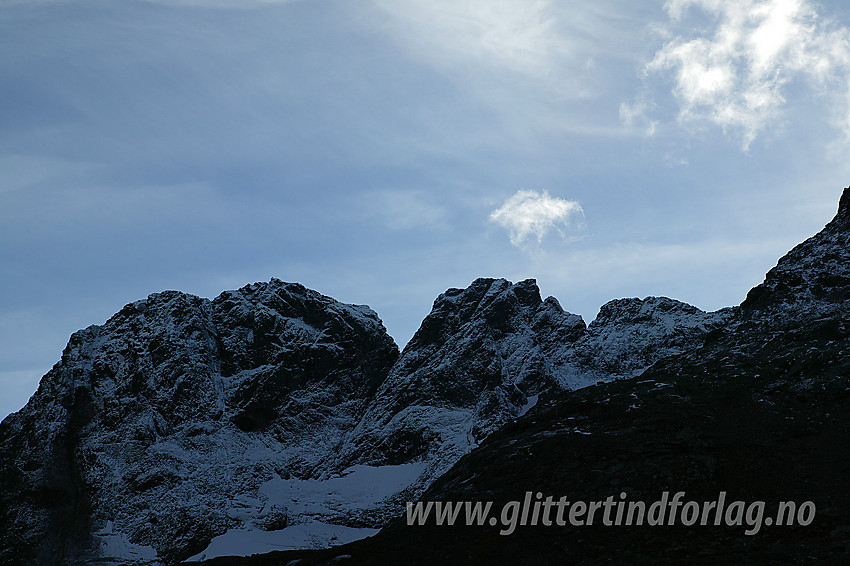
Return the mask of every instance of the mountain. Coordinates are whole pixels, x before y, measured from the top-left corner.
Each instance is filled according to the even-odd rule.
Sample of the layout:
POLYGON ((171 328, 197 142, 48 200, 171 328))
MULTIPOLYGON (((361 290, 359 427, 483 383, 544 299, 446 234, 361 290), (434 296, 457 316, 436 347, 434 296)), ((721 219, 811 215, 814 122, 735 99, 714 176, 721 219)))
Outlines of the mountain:
POLYGON ((274 548, 282 538, 294 546, 320 546, 369 535, 397 513, 399 502, 414 497, 489 434, 530 408, 541 393, 635 375, 654 361, 698 344, 702 335, 726 318, 666 298, 612 300, 588 328, 579 316, 564 312, 554 297, 543 300, 533 279, 514 284, 502 279, 478 279, 468 289, 450 289, 440 297, 401 357, 375 314, 366 307, 345 305, 297 285, 274 280, 223 293, 213 301, 171 291, 129 304, 105 324, 74 333, 60 361, 43 379, 38 391, 23 410, 7 418, 0 429, 4 510, 1 539, 5 560, 48 564, 81 562, 157 564, 239 550, 246 536, 269 541, 258 549, 274 548), (379 482, 384 490, 364 492, 363 485, 379 482))
POLYGON ((24 409, 5 419, 0 430, 3 475, 2 558, 13 563, 171 563, 195 555, 210 556, 242 547, 246 536, 270 541, 262 549, 280 544, 281 537, 294 546, 320 546, 369 535, 395 515, 401 501, 416 496, 489 434, 530 408, 541 393, 635 375, 658 359, 691 347, 725 318, 666 298, 612 300, 588 328, 579 316, 566 313, 552 296, 543 301, 533 279, 513 284, 503 279, 478 279, 466 289, 451 289, 442 294, 401 356, 374 312, 366 307, 343 304, 298 285, 275 280, 224 293, 212 301, 171 290, 128 305, 103 325, 74 333, 62 357, 24 409), (363 485, 377 482, 385 489, 364 491, 363 485))
POLYGON ((425 525, 408 525, 403 513, 373 537, 322 551, 294 551, 244 558, 222 558, 208 562, 217 566, 297 563, 304 566, 342 562, 346 564, 437 564, 669 564, 708 565, 743 562, 750 564, 849 564, 850 555, 850 353, 850 188, 844 190, 837 215, 823 230, 785 255, 740 306, 727 310, 723 324, 706 332, 700 345, 660 359, 634 379, 610 381, 571 391, 549 391, 525 414, 496 430, 440 477, 420 497, 421 502, 493 502, 495 524, 438 526, 433 515, 425 525), (707 524, 605 526, 600 514, 593 525, 516 526, 514 531, 499 513, 510 502, 558 500, 563 495, 571 502, 642 501, 647 507, 680 491, 702 508, 723 495, 729 504, 719 527, 711 514, 707 524), (781 501, 794 503, 794 525, 775 523, 781 501))
POLYGON ((450 289, 440 296, 382 385, 357 427, 350 432, 341 450, 342 467, 353 464, 385 465, 424 460, 429 465, 404 497, 417 497, 426 486, 491 433, 532 407, 542 392, 585 387, 597 382, 636 376, 655 361, 701 344, 704 335, 727 319, 728 312, 706 313, 690 305, 666 298, 624 299, 608 302, 588 327, 579 316, 565 312, 553 296, 542 301, 536 282, 531 279, 514 284, 502 279, 478 279, 465 289, 450 289))
MULTIPOLYGON (((371 308, 341 303, 300 285, 274 280, 225 292, 212 301, 169 290, 130 304, 104 324, 77 332, 26 406, 0 423, 0 562, 12 564, 173 564, 186 559, 239 564, 322 563, 350 555, 350 563, 439 562, 529 562, 528 548, 545 548, 534 556, 538 563, 560 563, 567 552, 575 561, 681 559, 697 548, 710 564, 716 550, 743 545, 736 531, 644 529, 521 529, 507 537, 492 528, 407 527, 398 517, 406 500, 520 500, 527 489, 591 500, 622 492, 633 498, 680 487, 705 498, 721 490, 771 501, 792 496, 815 501, 824 526, 793 531, 825 545, 824 556, 845 542, 847 456, 847 400, 850 190, 844 191, 837 216, 823 231, 787 254, 740 306, 709 313, 666 297, 609 301, 590 324, 563 310, 555 298, 542 299, 535 280, 478 279, 465 289, 447 289, 401 354, 371 308), (333 548, 235 559, 213 558, 230 554, 329 546, 333 548)), ((767 530, 780 554, 791 543, 767 530)))
MULTIPOLYGON (((142 563, 172 562, 203 549, 212 537, 244 521, 234 509, 240 497, 253 495, 267 479, 316 474, 344 432, 356 426, 368 400, 398 357, 398 350, 375 313, 366 307, 343 304, 298 285, 273 281, 223 293, 213 301, 173 291, 155 294, 126 306, 102 326, 93 326, 73 334, 58 364, 46 374, 25 408, 3 420, 0 435, 2 518, 0 524, 0 562, 5 564, 120 563, 135 561, 142 563)), ((264 529, 279 528, 287 522, 286 511, 269 505, 255 520, 264 529)))

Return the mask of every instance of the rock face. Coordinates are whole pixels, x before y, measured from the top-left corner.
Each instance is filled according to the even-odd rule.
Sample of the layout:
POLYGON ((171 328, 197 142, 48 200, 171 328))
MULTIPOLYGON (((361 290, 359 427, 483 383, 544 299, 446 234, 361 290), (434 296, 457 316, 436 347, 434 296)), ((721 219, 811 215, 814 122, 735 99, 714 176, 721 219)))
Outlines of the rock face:
MULTIPOLYGON (((322 526, 378 527, 400 512, 399 503, 424 493, 423 498, 511 499, 516 482, 582 487, 588 499, 610 488, 605 470, 624 470, 629 482, 650 491, 668 468, 685 477, 695 473, 700 489, 715 488, 717 477, 734 477, 735 467, 716 465, 740 430, 765 446, 753 446, 774 467, 751 464, 769 477, 778 462, 769 458, 769 443, 797 437, 794 423, 772 407, 798 411, 806 430, 850 430, 840 415, 847 415, 850 190, 844 191, 838 216, 819 234, 790 251, 740 306, 712 313, 663 297, 611 300, 590 325, 566 312, 552 296, 543 300, 534 280, 478 279, 465 289, 450 289, 436 299, 432 311, 401 355, 375 313, 365 306, 345 305, 301 286, 274 280, 223 293, 213 301, 172 291, 152 295, 127 306, 102 326, 92 326, 73 335, 60 360, 44 377, 35 396, 0 425, 0 563, 53 564, 174 564, 206 549, 219 536, 278 531, 319 522, 322 526), (350 490, 381 477, 381 490, 350 490), (690 460, 686 447, 708 447, 690 460)), ((371 542, 353 546, 354 562, 404 546, 427 564, 431 559, 461 560, 464 537, 447 541, 430 531, 424 542, 394 527, 371 542), (445 546, 445 557, 428 553, 445 546)), ((805 463, 805 451, 785 454, 805 463)), ((500 542, 487 544, 499 557, 500 542)), ((729 457, 746 460, 746 450, 729 457)))
POLYGON ((488 434, 521 412, 540 391, 554 387, 559 383, 552 360, 557 351, 574 342, 586 329, 581 317, 564 312, 555 298, 550 297, 542 301, 534 279, 513 284, 503 279, 478 279, 466 289, 450 289, 436 299, 432 310, 403 352, 356 429, 351 432, 342 453, 342 465, 361 463, 377 465, 426 460, 430 465, 420 481, 420 487, 441 473, 488 434))
POLYGON ((628 299, 614 300, 603 306, 598 317, 587 327, 581 317, 565 312, 553 296, 542 301, 536 282, 531 279, 514 284, 502 279, 478 279, 466 289, 450 289, 436 299, 432 310, 401 355, 358 426, 350 433, 341 453, 343 466, 358 463, 378 465, 424 460, 429 464, 419 481, 404 496, 411 499, 485 437, 532 407, 542 392, 583 387, 605 381, 638 375, 655 361, 700 345, 705 334, 728 318, 729 312, 707 313, 689 305, 666 298, 628 299))
MULTIPOLYGON (((23 410, 8 417, 0 429, 3 512, 0 534, 0 562, 7 563, 85 563, 120 556, 122 561, 173 562, 203 548, 212 537, 241 521, 230 513, 234 501, 273 477, 308 476, 318 472, 342 435, 357 423, 369 399, 397 358, 398 349, 373 311, 366 307, 345 305, 300 286, 275 280, 224 293, 213 301, 177 292, 160 293, 128 305, 102 326, 92 326, 73 335, 59 363, 44 377, 37 392, 23 410)), ((270 509, 257 520, 277 529, 286 522, 285 510, 270 509)))

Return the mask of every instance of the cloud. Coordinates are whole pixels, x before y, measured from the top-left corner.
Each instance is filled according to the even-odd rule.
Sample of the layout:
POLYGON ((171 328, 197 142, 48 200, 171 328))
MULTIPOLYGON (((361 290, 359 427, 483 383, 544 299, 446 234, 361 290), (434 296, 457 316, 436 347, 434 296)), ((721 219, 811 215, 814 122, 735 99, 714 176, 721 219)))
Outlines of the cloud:
POLYGON ((499 122, 524 132, 556 129, 585 130, 592 128, 598 133, 619 134, 621 130, 588 118, 586 105, 611 94, 611 79, 623 75, 611 72, 610 66, 630 57, 635 39, 628 33, 634 26, 634 8, 622 0, 613 0, 603 5, 589 2, 565 3, 548 0, 469 0, 462 2, 447 0, 375 0, 374 26, 414 61, 453 85, 460 92, 475 99, 476 108, 486 108, 495 113, 499 122), (585 103, 578 114, 570 105, 585 103))
POLYGON ((572 218, 576 216, 583 216, 583 210, 578 202, 550 197, 546 191, 540 193, 529 190, 520 190, 512 196, 499 208, 490 215, 490 220, 497 223, 509 231, 512 244, 519 247, 529 235, 535 235, 539 243, 547 232, 553 228, 563 235, 556 225, 560 224, 567 226, 572 218))
MULTIPOLYGON (((791 85, 801 82, 826 98, 838 120, 850 136, 850 87, 850 30, 835 25, 819 16, 813 4, 806 0, 671 0, 665 5, 671 21, 660 32, 670 38, 644 68, 646 77, 659 74, 673 76, 673 93, 679 105, 679 122, 709 122, 740 135, 743 148, 747 149, 760 133, 781 121, 790 96, 796 93, 791 85), (685 25, 685 17, 693 6, 711 19, 708 27, 685 25), (697 30, 677 35, 676 30, 697 30)), ((640 96, 634 107, 621 109, 621 117, 630 124, 635 121, 635 115, 647 110, 640 96)))

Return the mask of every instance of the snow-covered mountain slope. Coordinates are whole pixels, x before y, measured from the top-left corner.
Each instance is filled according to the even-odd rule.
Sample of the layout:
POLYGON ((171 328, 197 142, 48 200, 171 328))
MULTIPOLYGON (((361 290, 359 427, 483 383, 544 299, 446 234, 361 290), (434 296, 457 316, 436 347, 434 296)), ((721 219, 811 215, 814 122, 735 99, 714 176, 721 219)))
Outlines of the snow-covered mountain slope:
MULTIPOLYGON (((176 292, 160 293, 128 305, 102 326, 93 326, 74 334, 63 354, 24 409, 4 419, 0 432, 0 458, 3 508, 0 526, 0 560, 4 563, 68 563, 148 561, 172 562, 203 549, 211 538, 243 522, 233 511, 242 496, 255 495, 266 481, 283 478, 306 478, 322 471, 323 463, 345 432, 357 424, 367 402, 398 356, 398 349, 373 311, 364 306, 345 305, 300 286, 274 280, 225 293, 212 301, 176 292)), ((281 528, 288 521, 285 510, 269 507, 258 522, 267 529, 281 528)))
POLYGON ((581 317, 565 312, 553 296, 542 301, 536 282, 531 279, 514 284, 502 279, 478 279, 465 290, 451 289, 437 298, 432 310, 405 349, 356 428, 350 432, 341 452, 341 464, 365 463, 379 465, 415 461, 428 462, 422 476, 402 495, 410 500, 486 436, 531 408, 542 391, 578 388, 604 381, 635 376, 660 359, 701 345, 705 334, 729 318, 731 309, 709 314, 689 305, 666 298, 628 299, 614 300, 603 306, 597 318, 587 328, 581 317))

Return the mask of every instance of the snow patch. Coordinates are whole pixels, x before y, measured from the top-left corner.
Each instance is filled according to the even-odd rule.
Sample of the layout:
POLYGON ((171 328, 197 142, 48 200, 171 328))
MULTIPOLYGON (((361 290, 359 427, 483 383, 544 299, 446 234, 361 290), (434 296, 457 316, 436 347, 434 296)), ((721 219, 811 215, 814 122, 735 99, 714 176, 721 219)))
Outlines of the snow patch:
POLYGON ((242 522, 240 527, 231 529, 212 540, 206 549, 188 560, 204 560, 220 556, 243 556, 280 550, 326 548, 374 535, 379 529, 350 527, 333 523, 333 521, 379 506, 415 482, 426 469, 426 463, 410 463, 401 465, 381 466, 357 465, 347 469, 340 476, 327 479, 273 479, 261 484, 258 497, 239 497, 233 500, 227 515, 242 522), (284 509, 288 519, 298 522, 276 530, 263 529, 263 520, 271 512, 284 509))
POLYGON ((105 527, 93 534, 101 544, 104 556, 109 558, 99 563, 105 566, 113 564, 161 564, 157 551, 152 547, 138 544, 131 542, 127 534, 115 530, 113 521, 107 521, 105 527))
POLYGON ((285 507, 291 514, 311 516, 334 515, 370 508, 393 496, 412 484, 426 470, 426 464, 421 462, 397 465, 383 466, 356 465, 345 470, 341 476, 323 480, 275 479, 265 482, 260 489, 260 493, 268 498, 269 503, 285 507))
POLYGON ((378 529, 356 528, 330 524, 319 521, 309 521, 304 523, 293 525, 277 531, 265 531, 257 529, 230 529, 224 534, 214 538, 205 550, 189 558, 188 561, 201 561, 223 556, 245 556, 282 550, 309 549, 319 549, 344 544, 377 534, 378 529))
POLYGON ((528 396, 527 399, 528 399, 527 403, 520 408, 520 411, 517 417, 521 417, 524 415, 537 404, 539 398, 539 394, 537 395, 528 396))

